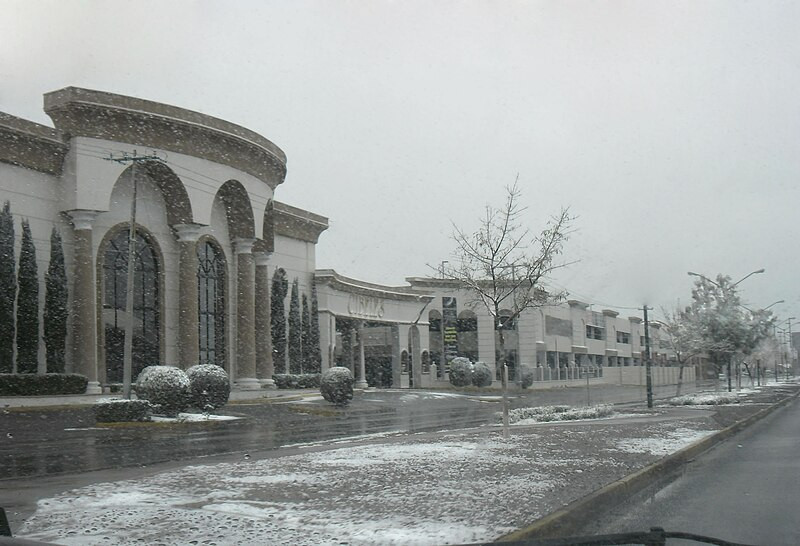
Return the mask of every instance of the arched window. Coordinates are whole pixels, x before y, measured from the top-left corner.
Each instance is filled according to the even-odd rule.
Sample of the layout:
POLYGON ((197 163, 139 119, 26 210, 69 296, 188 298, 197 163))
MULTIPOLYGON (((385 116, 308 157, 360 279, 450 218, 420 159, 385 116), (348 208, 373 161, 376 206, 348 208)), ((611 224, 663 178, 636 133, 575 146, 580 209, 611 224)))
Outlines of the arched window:
POLYGON ((469 359, 474 362, 478 360, 478 333, 477 316, 473 311, 466 309, 458 314, 457 323, 458 355, 469 359))
POLYGON ((197 246, 198 260, 198 272, 199 352, 199 359, 201 364, 215 364, 225 368, 225 285, 225 262, 221 249, 209 241, 204 241, 197 246))
POLYGON ((495 321, 495 355, 497 366, 496 371, 497 379, 501 379, 502 375, 502 364, 505 363, 509 369, 509 379, 512 380, 516 379, 517 364, 518 356, 518 342, 519 338, 517 328, 517 317, 512 318, 513 314, 510 310, 501 310, 498 317, 495 321), (500 351, 500 337, 502 333, 505 356, 500 351))
MULTIPOLYGON (((141 232, 137 232, 135 240, 133 326, 132 379, 134 381, 143 367, 160 364, 160 323, 159 268, 158 256, 150 239, 141 232)), ((104 283, 103 319, 105 328, 106 378, 107 383, 119 383, 123 381, 123 362, 125 330, 127 324, 126 311, 129 229, 119 231, 108 243, 104 253, 103 271, 104 283)))

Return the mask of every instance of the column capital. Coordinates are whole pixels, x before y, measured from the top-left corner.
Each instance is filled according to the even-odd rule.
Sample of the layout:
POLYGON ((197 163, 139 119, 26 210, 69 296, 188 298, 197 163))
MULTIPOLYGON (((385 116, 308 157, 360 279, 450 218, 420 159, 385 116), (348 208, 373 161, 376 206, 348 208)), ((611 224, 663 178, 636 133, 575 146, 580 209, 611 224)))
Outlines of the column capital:
POLYGON ((233 241, 235 254, 251 254, 253 246, 257 239, 251 238, 234 238, 233 241))
POLYGON ((92 224, 96 217, 101 211, 82 209, 72 209, 74 210, 65 211, 70 218, 75 230, 92 230, 92 224))
POLYGON ((199 238, 201 230, 203 226, 199 224, 188 223, 186 224, 173 224, 172 227, 179 242, 196 242, 199 238))
POLYGON ((254 251, 253 254, 256 266, 269 266, 269 259, 272 253, 264 251, 254 251))

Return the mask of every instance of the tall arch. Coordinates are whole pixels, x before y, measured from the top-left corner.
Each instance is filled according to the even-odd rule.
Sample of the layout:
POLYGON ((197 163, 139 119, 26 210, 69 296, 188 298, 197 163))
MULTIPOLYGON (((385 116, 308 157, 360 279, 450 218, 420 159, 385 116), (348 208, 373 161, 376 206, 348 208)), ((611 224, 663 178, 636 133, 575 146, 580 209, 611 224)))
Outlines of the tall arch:
POLYGON ((498 320, 495 321, 495 339, 496 377, 498 380, 502 379, 502 365, 504 361, 508 366, 508 376, 510 380, 516 378, 516 373, 518 362, 519 335, 517 329, 517 317, 510 319, 513 315, 512 310, 504 309, 499 312, 498 320), (502 334, 504 354, 500 352, 500 338, 502 334))
POLYGON ((218 243, 210 237, 203 237, 198 241, 197 248, 198 267, 197 271, 198 287, 198 327, 199 359, 201 364, 215 364, 230 371, 227 360, 227 287, 226 282, 228 277, 226 260, 222 249, 218 243))
POLYGON ((472 361, 478 361, 478 335, 477 316, 473 310, 465 309, 458 314, 457 321, 457 326, 458 352, 459 356, 468 358, 472 361))
POLYGON ((225 211, 228 228, 229 236, 232 241, 237 238, 250 239, 255 239, 255 225, 252 206, 247 191, 239 181, 235 180, 228 180, 219 189, 215 198, 221 200, 225 211))
POLYGON ((442 314, 439 310, 434 309, 428 312, 429 336, 430 362, 437 365, 437 376, 441 377, 445 367, 444 357, 443 326, 442 314))
MULTIPOLYGON (((101 302, 99 339, 105 380, 106 384, 122 382, 125 330, 129 320, 126 309, 129 234, 129 227, 123 223, 109 231, 101 244, 98 254, 98 282, 101 288, 98 295, 101 302)), ((152 234, 143 227, 137 225, 135 242, 134 271, 132 380, 134 381, 144 367, 161 364, 164 356, 162 309, 163 305, 163 255, 152 234)))

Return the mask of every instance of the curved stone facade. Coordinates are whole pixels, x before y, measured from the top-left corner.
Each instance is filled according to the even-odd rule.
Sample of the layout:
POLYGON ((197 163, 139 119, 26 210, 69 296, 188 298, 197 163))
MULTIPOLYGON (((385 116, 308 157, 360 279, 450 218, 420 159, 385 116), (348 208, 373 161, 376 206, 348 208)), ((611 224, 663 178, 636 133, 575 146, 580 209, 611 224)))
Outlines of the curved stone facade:
MULTIPOLYGON (((245 128, 200 113, 140 99, 72 87, 45 94, 45 110, 56 125, 54 129, 4 114, 0 116, 0 198, 10 202, 19 235, 19 218, 29 218, 35 241, 41 281, 40 296, 44 300, 44 273, 47 269, 51 228, 55 227, 63 237, 69 287, 69 325, 67 370, 87 374, 92 393, 115 381, 121 326, 126 320, 119 300, 127 259, 127 237, 135 194, 137 235, 137 294, 141 295, 133 310, 139 334, 134 334, 134 352, 149 362, 187 367, 199 362, 200 348, 211 343, 225 354, 221 361, 239 388, 256 388, 271 381, 272 352, 254 349, 256 324, 269 324, 269 305, 255 301, 269 298, 263 291, 276 267, 283 267, 310 294, 316 242, 327 226, 326 218, 274 201, 274 191, 286 176, 286 155, 271 141, 245 128), (211 245, 216 268, 211 276, 199 277, 198 243, 211 245)), ((40 349, 40 371, 46 371, 43 345, 40 349)))

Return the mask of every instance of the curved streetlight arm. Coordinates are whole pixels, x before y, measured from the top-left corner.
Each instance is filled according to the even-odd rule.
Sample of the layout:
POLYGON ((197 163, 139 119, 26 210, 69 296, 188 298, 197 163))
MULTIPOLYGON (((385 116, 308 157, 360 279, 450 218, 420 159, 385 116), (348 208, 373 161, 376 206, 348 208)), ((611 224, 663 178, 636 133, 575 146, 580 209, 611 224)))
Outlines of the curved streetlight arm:
POLYGON ((755 274, 760 274, 765 272, 765 271, 764 267, 760 269, 752 272, 748 274, 738 281, 732 285, 733 288, 751 276, 755 274))
MULTIPOLYGON (((760 274, 765 272, 765 268, 761 268, 750 273, 731 285, 731 288, 733 288, 751 276, 756 274, 760 274)), ((695 276, 706 280, 719 288, 722 288, 718 283, 704 275, 689 271, 686 273, 690 276, 695 276)))

